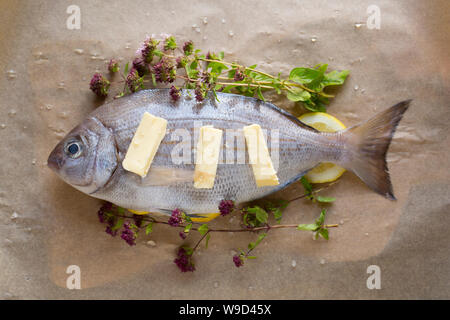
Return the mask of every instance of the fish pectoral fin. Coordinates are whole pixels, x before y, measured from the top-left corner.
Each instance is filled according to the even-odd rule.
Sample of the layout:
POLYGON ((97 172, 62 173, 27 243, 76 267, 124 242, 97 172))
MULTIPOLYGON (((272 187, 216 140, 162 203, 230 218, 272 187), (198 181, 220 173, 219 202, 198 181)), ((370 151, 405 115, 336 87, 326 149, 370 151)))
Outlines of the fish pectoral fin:
POLYGON ((194 179, 194 170, 187 169, 181 168, 175 168, 152 166, 146 177, 142 178, 140 184, 143 186, 164 186, 171 185, 179 183, 184 183, 189 182, 193 183, 194 179))

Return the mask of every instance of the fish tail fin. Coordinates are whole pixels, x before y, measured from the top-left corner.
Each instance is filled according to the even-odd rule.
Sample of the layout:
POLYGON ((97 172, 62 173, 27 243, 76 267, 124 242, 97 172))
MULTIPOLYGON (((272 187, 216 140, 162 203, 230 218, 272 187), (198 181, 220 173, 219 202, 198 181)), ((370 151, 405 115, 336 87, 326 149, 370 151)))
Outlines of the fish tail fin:
POLYGON ((348 143, 350 144, 348 156, 345 161, 344 166, 355 173, 366 185, 376 192, 391 200, 396 200, 391 183, 386 160, 387 151, 397 126, 403 115, 410 105, 411 100, 407 100, 399 103, 378 114, 362 124, 349 128, 344 134, 348 143))

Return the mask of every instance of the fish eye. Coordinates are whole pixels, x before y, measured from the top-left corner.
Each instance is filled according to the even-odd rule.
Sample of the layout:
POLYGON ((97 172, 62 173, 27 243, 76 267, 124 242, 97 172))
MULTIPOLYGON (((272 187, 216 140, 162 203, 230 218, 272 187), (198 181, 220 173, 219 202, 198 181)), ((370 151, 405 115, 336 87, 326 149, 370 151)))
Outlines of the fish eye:
POLYGON ((74 141, 70 141, 72 142, 67 143, 65 147, 65 152, 69 157, 73 158, 77 158, 81 155, 82 151, 82 146, 80 142, 74 141))

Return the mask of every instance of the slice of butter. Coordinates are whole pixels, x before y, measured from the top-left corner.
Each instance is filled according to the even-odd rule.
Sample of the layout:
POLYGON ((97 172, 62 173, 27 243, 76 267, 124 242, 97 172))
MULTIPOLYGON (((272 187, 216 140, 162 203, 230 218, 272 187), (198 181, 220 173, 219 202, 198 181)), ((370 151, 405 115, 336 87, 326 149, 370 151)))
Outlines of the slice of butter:
POLYGON ((142 177, 146 176, 152 162, 162 140, 166 134, 167 120, 154 116, 149 113, 145 112, 128 148, 126 155, 122 163, 123 168, 128 171, 138 174, 142 177))
POLYGON ((202 126, 200 129, 196 152, 196 163, 194 175, 194 188, 213 188, 216 175, 217 167, 219 158, 223 132, 219 129, 214 128, 211 126, 202 126))
POLYGON ((279 185, 279 181, 275 171, 273 165, 263 133, 260 126, 256 124, 251 125, 243 128, 245 138, 249 156, 249 160, 252 167, 256 183, 258 187, 279 185))

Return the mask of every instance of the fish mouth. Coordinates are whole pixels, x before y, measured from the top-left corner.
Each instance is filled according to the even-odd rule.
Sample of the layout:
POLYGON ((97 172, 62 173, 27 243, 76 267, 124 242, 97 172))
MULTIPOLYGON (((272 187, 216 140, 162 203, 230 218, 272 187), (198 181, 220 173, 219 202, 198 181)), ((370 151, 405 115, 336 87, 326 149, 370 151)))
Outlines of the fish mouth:
POLYGON ((59 152, 58 147, 56 147, 51 153, 48 158, 47 162, 47 166, 54 171, 57 172, 62 168, 64 161, 60 151, 59 152))

